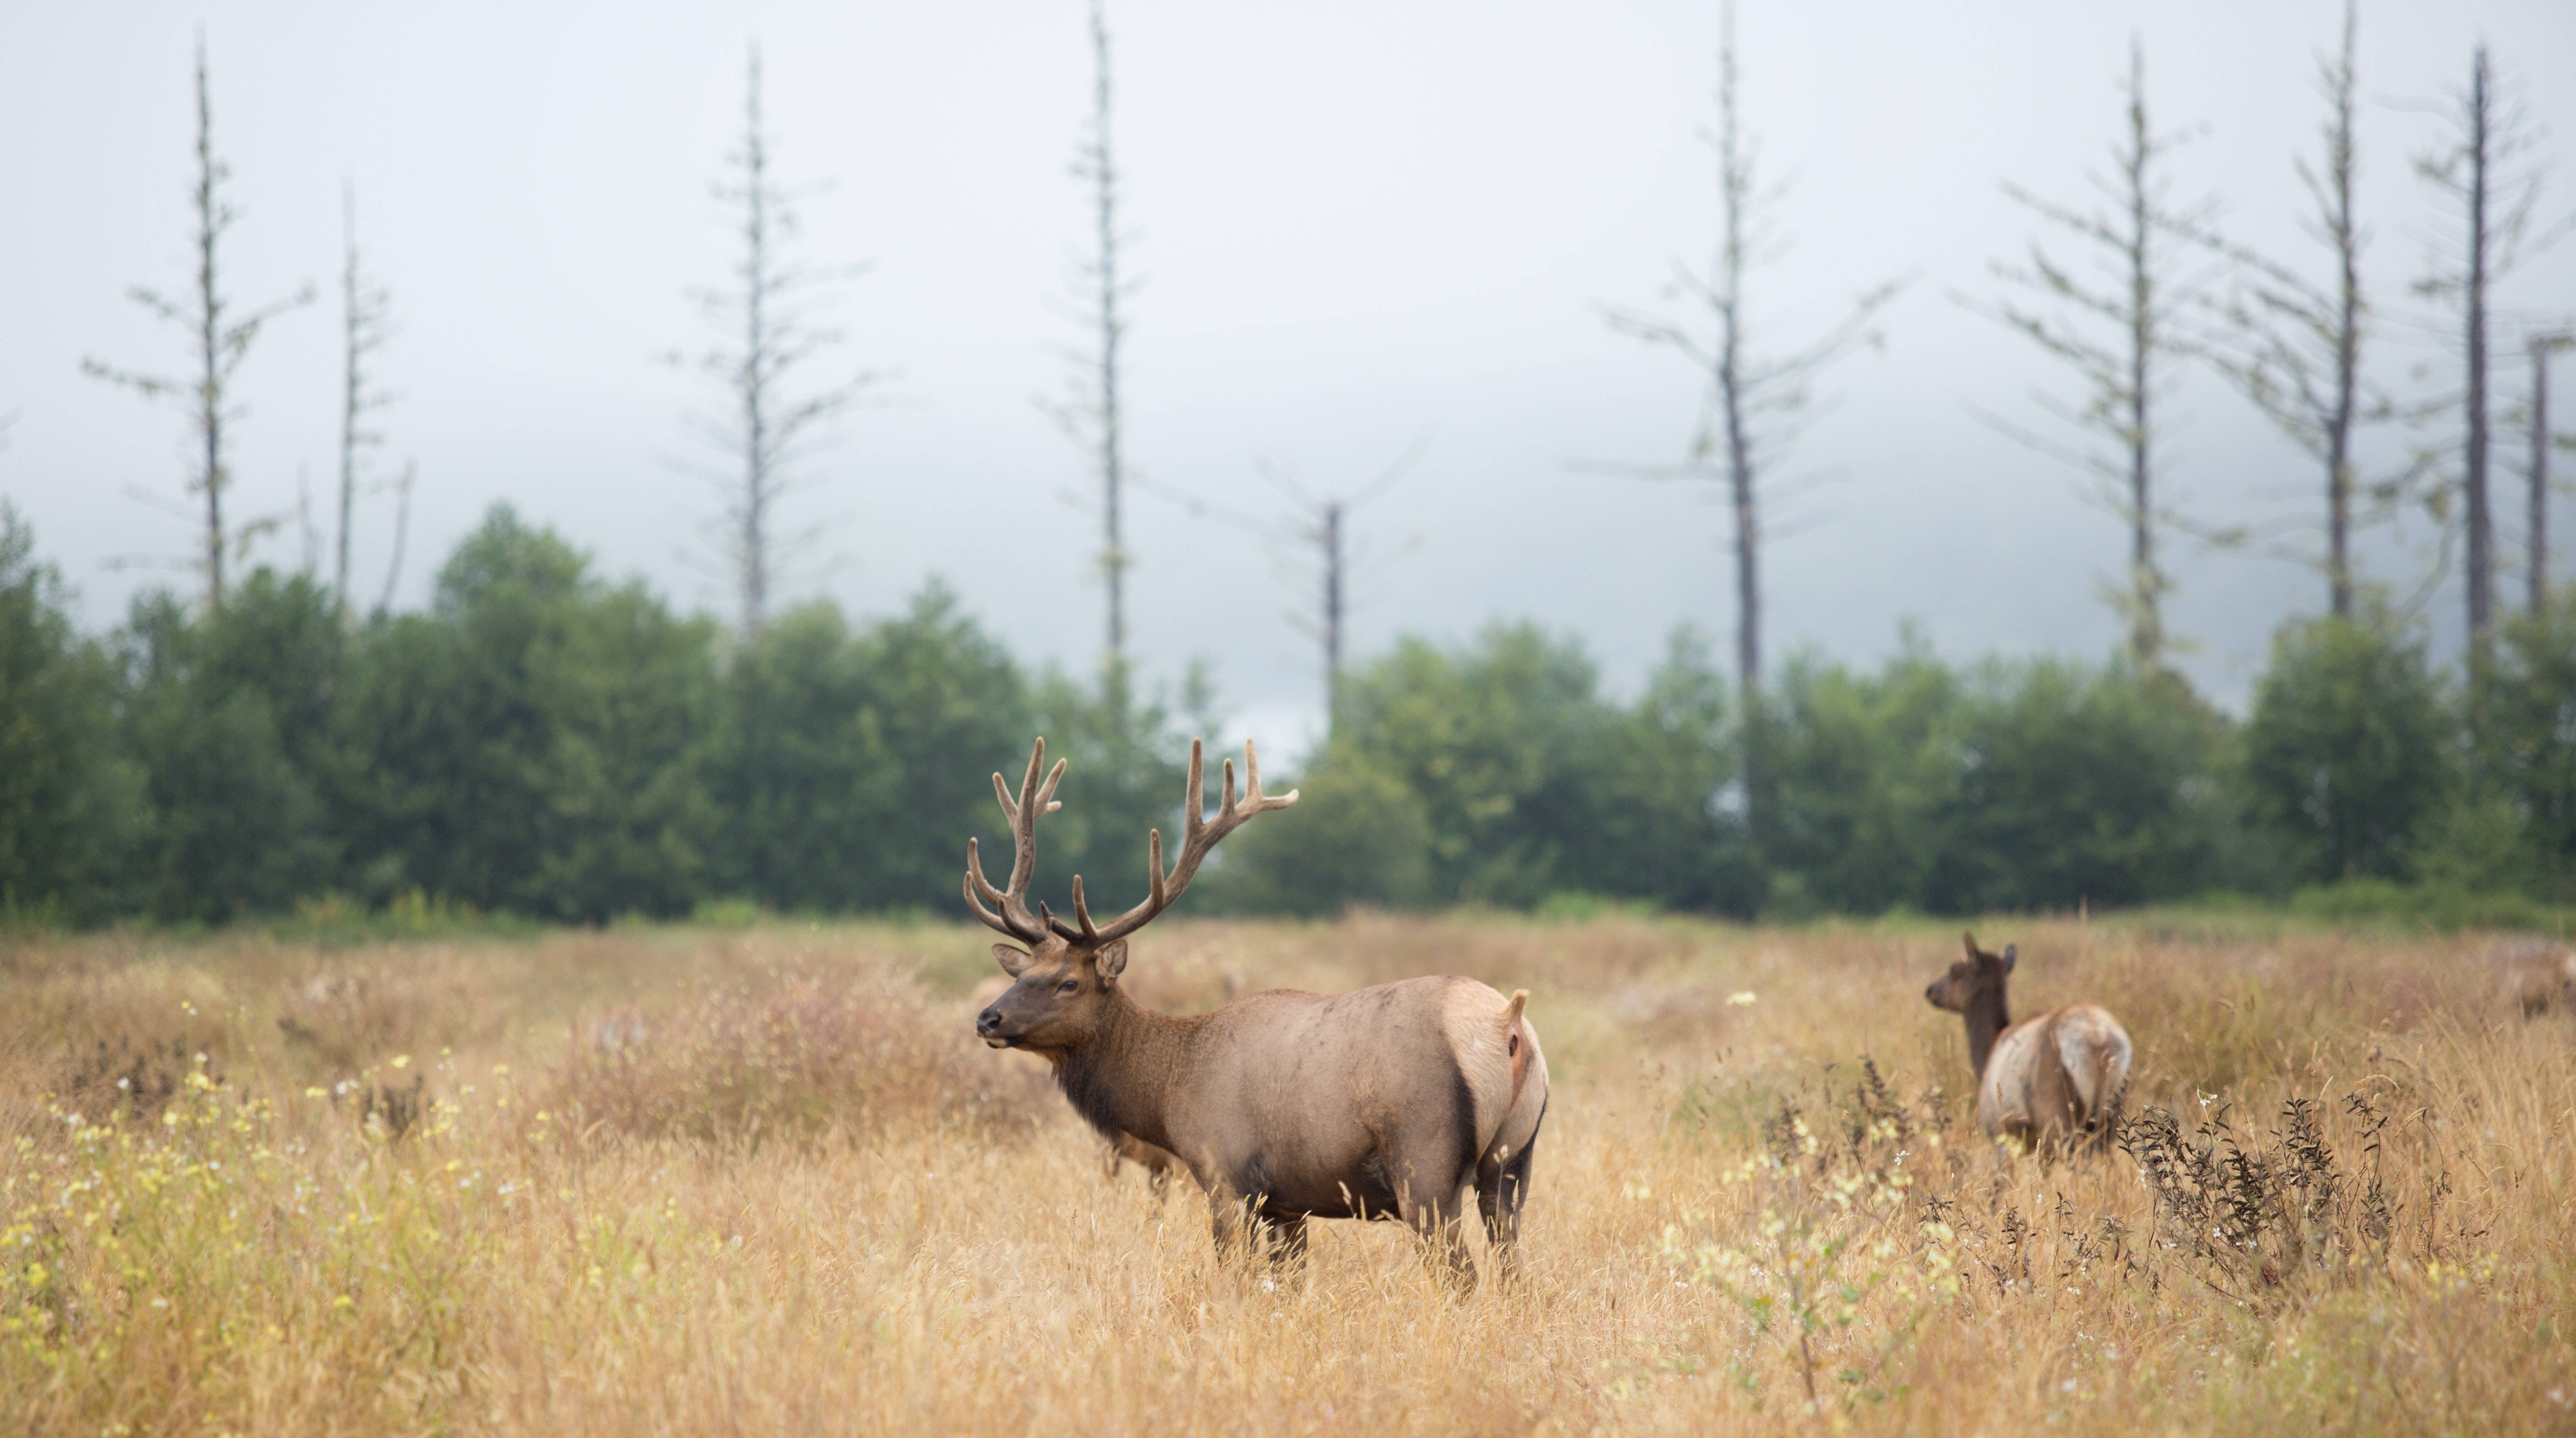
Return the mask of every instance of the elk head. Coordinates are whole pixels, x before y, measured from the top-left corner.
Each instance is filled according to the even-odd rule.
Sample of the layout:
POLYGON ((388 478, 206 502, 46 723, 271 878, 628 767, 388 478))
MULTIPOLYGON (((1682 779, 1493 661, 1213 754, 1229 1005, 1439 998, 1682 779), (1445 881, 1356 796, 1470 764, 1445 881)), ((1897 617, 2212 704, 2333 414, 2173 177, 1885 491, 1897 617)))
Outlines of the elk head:
POLYGON ((1990 1005, 1997 1016, 2003 1012, 2006 982, 2017 961, 2017 945, 2008 944, 2000 956, 1977 948, 1972 932, 1962 935, 1967 958, 1953 962, 1943 976, 1927 987, 1924 997, 1936 1008, 1967 1015, 1990 1005))
POLYGON ((1107 924, 1096 924, 1088 911, 1081 876, 1072 879, 1073 921, 1055 916, 1042 901, 1033 915, 1026 900, 1035 865, 1034 827, 1038 817, 1062 807, 1052 797, 1066 765, 1061 758, 1040 784, 1045 749, 1038 739, 1016 801, 999 772, 992 776, 997 798, 1011 825, 1016 853, 1007 888, 995 889, 982 870, 976 840, 969 838, 964 893, 979 920, 1019 942, 992 947, 997 963, 1017 982, 977 1016, 977 1032, 989 1046, 1059 1054, 1081 1047, 1098 1031, 1127 958, 1126 938, 1175 902, 1215 844, 1256 814, 1295 803, 1297 791, 1271 798, 1262 793, 1253 744, 1245 746, 1246 792, 1238 804, 1233 761, 1223 761, 1223 799, 1213 821, 1204 813, 1202 745, 1194 739, 1188 769, 1182 851, 1166 873, 1159 829, 1149 832, 1149 893, 1143 901, 1107 924))

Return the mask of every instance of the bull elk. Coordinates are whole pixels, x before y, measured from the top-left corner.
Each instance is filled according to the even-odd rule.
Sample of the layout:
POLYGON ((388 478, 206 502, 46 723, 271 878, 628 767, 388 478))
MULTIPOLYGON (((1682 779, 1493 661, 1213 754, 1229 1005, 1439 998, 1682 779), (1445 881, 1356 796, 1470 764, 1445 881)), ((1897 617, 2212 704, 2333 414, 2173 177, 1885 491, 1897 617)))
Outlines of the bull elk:
POLYGON ((2072 1004, 2014 1024, 2008 1017, 2005 987, 2017 961, 2017 946, 2008 944, 2000 956, 1979 950, 1971 933, 1962 935, 1967 955, 1925 990, 1931 1005, 1964 1016, 1972 1065, 1978 1077, 1978 1121, 1989 1139, 2011 1139, 2021 1150, 2106 1146, 2116 1129, 2125 1100, 2132 1059, 2131 1039, 2110 1012, 2091 1004, 2072 1004))
POLYGON ((1223 800, 1212 819, 1204 812, 1202 747, 1192 743, 1180 854, 1166 873, 1159 829, 1149 835, 1149 889, 1144 901, 1106 924, 1093 921, 1079 875, 1071 881, 1072 921, 1028 904, 1038 817, 1062 807, 1052 797, 1066 765, 1044 769, 1044 740, 1038 740, 1016 800, 998 773, 994 789, 1013 832, 1015 855, 1006 889, 989 884, 973 839, 968 840, 965 897, 983 923, 1017 941, 992 950, 1013 985, 977 1015, 977 1032, 990 1047, 1027 1049, 1047 1059, 1072 1107, 1106 1139, 1131 1138, 1173 1153, 1208 1197, 1219 1252, 1266 1250, 1275 1264, 1302 1260, 1309 1218, 1400 1219, 1434 1247, 1455 1282, 1473 1284, 1475 1271, 1462 1228, 1464 1190, 1473 1187, 1496 1265, 1509 1268, 1548 1094, 1547 1069, 1520 990, 1510 998, 1464 976, 1419 977, 1331 997, 1279 989, 1238 998, 1209 1013, 1175 1017, 1143 1008, 1120 989, 1130 936, 1174 903, 1216 843, 1256 815, 1292 804, 1298 795, 1264 796, 1250 743, 1240 803, 1231 759, 1223 765, 1223 800))

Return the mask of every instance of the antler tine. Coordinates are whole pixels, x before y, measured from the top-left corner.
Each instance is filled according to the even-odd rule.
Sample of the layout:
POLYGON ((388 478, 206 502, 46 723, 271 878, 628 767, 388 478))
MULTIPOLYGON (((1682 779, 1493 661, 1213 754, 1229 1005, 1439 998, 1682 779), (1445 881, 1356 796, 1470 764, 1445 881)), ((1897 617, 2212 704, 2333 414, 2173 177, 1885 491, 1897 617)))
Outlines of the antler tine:
POLYGON ((1204 775, 1202 741, 1193 738, 1185 793, 1184 832, 1185 844, 1194 840, 1204 824, 1204 775))
POLYGON ((1186 889, 1204 859, 1223 838, 1258 813, 1294 804, 1298 792, 1272 797, 1260 793, 1255 750, 1247 742, 1245 759, 1250 788, 1238 804, 1233 762, 1230 757, 1222 764, 1223 792, 1221 805, 1214 820, 1205 818, 1203 746, 1194 739, 1185 807, 1184 843, 1168 874, 1164 868, 1159 828, 1149 832, 1149 893, 1144 901, 1105 926, 1093 927, 1083 911, 1085 941, 1104 942, 1129 935, 1172 904, 1186 889))
POLYGON ((1072 881, 1072 896, 1075 914, 1081 937, 1087 941, 1099 939, 1099 933, 1088 913, 1081 876, 1075 875, 1072 881))
POLYGON ((1051 924, 1028 912, 1026 897, 1035 866, 1034 825, 1038 816, 1062 807, 1051 798, 1067 764, 1061 758, 1040 786, 1040 775, 1044 768, 1045 741, 1042 736, 1034 740, 1031 756, 1016 799, 999 771, 991 775, 997 801, 1011 827, 1014 844, 1014 859, 1007 889, 996 890, 981 869, 978 844, 970 837, 965 891, 971 907, 982 923, 1034 945, 1047 938, 1051 924), (984 907, 987 902, 999 910, 998 915, 984 907))
POLYGON ((1252 804, 1254 813, 1285 807, 1295 802, 1300 791, 1292 790, 1284 796, 1266 797, 1261 792, 1256 753, 1253 742, 1247 738, 1245 755, 1247 774, 1247 803, 1252 804))

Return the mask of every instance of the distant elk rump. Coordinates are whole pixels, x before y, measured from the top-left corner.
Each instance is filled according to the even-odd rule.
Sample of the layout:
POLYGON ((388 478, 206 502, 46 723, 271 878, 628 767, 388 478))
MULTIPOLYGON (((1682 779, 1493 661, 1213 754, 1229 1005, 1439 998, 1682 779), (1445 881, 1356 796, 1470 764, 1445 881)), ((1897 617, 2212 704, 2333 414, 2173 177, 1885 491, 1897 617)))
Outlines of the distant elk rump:
POLYGON ((1473 1187, 1496 1266, 1509 1270, 1548 1094, 1547 1069, 1520 990, 1510 997, 1462 976, 1420 977, 1329 997, 1280 989, 1246 996, 1205 1014, 1178 1017, 1145 1010, 1118 987, 1128 957, 1126 939, 1177 900, 1210 850, 1239 825, 1298 797, 1263 795, 1252 745, 1245 745, 1246 793, 1238 804, 1231 760, 1223 766, 1223 799, 1212 821, 1204 812, 1202 748, 1194 742, 1188 771, 1182 851, 1167 874, 1158 829, 1149 836, 1149 896, 1106 925, 1093 922, 1079 875, 1071 881, 1072 921, 1028 905, 1037 818, 1060 807, 1052 798, 1065 764, 1046 772, 1038 740, 1016 800, 998 773, 994 787, 1014 837, 1015 857, 1006 889, 992 887, 969 839, 965 895, 982 922, 1027 946, 993 946, 1013 985, 977 1016, 977 1032, 993 1048, 1023 1048, 1047 1058, 1072 1106, 1107 1139, 1131 1138, 1172 1153, 1209 1197, 1220 1252, 1267 1249, 1274 1264, 1302 1260, 1309 1218, 1400 1219, 1436 1248, 1454 1281, 1471 1285, 1476 1272, 1462 1230, 1464 1191, 1473 1187))
POLYGON ((2014 1024, 2008 1017, 2005 985, 2017 962, 2017 946, 2008 945, 2000 956, 1980 951, 1971 933, 1963 935, 1967 955, 1924 991, 1928 1003, 1964 1016, 1972 1065, 1978 1076, 1978 1121, 1989 1139, 2010 1139, 2019 1149, 2102 1148, 2112 1139, 2123 1110, 2133 1060, 2130 1037, 2109 1012, 2093 1004, 2072 1004, 2014 1024))

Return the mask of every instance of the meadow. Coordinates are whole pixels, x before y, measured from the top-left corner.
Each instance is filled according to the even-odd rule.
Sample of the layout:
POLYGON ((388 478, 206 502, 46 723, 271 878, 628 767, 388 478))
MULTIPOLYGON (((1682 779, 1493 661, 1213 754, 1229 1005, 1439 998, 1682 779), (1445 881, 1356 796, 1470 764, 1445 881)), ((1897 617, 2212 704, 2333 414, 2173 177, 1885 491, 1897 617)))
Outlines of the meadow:
POLYGON ((975 1044, 964 995, 992 970, 984 931, 938 924, 677 926, 352 942, 138 932, 0 938, 0 1413, 17 1433, 1549 1433, 2154 1431, 2555 1432, 2574 1431, 2576 1019, 2525 1015, 2499 990, 2495 941, 2215 919, 1988 920, 1979 937, 2020 944, 2015 1013, 2088 997, 2121 1015, 2138 1047, 2125 1149, 2055 1164, 2001 1154, 1977 1138, 1962 1026, 1921 994, 1959 948, 1956 929, 1904 923, 1763 929, 1617 915, 1578 919, 1353 917, 1311 924, 1168 920, 1139 942, 1126 982, 1148 1004, 1187 1011, 1260 987, 1336 990, 1428 971, 1527 988, 1555 1081, 1515 1283, 1453 1295, 1394 1225, 1321 1224, 1302 1273, 1220 1264, 1198 1196, 1115 1171, 1028 1059, 975 1044))

